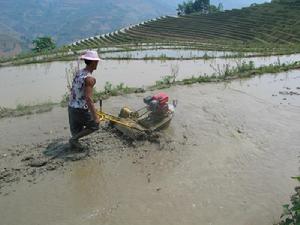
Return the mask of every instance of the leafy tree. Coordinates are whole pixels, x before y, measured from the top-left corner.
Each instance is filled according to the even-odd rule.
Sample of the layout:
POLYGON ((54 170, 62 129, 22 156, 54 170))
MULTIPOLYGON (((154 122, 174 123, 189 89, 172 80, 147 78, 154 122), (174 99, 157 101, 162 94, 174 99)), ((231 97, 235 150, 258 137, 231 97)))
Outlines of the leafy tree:
POLYGON ((200 0, 195 0, 194 4, 193 5, 195 11, 198 12, 203 12, 204 10, 204 1, 200 0))
POLYGON ((219 3, 218 7, 218 11, 221 12, 225 11, 224 10, 224 7, 222 3, 219 3))
POLYGON ((184 11, 184 3, 182 4, 178 4, 177 13, 177 15, 182 15, 184 11))
POLYGON ((32 43, 34 46, 35 47, 31 50, 34 52, 40 52, 54 49, 56 48, 56 44, 55 43, 52 39, 51 37, 46 36, 44 37, 39 37, 33 40, 32 43))
POLYGON ((183 5, 185 5, 185 14, 189 14, 195 12, 194 6, 192 0, 191 0, 187 3, 183 5))
POLYGON ((210 4, 210 0, 188 0, 188 1, 178 5, 177 12, 178 15, 185 15, 197 12, 199 13, 206 14, 216 12, 223 11, 223 5, 221 4, 217 7, 213 5, 210 4))
POLYGON ((203 6, 203 10, 204 12, 208 12, 209 8, 211 4, 210 5, 210 0, 202 0, 203 4, 202 2, 203 6))
POLYGON ((214 13, 219 12, 219 8, 214 5, 210 5, 209 8, 208 12, 210 13, 214 13))
POLYGON ((180 15, 189 14, 195 12, 194 9, 194 2, 191 0, 190 0, 186 2, 183 2, 183 4, 179 4, 177 10, 177 14, 180 15))
POLYGON ((198 12, 204 13, 208 12, 208 11, 210 4, 210 0, 195 0, 194 4, 193 5, 195 11, 198 12))
POLYGON ((186 2, 182 2, 184 3, 178 5, 177 12, 178 15, 190 14, 190 13, 194 12, 193 7, 193 2, 194 1, 190 0, 186 2))

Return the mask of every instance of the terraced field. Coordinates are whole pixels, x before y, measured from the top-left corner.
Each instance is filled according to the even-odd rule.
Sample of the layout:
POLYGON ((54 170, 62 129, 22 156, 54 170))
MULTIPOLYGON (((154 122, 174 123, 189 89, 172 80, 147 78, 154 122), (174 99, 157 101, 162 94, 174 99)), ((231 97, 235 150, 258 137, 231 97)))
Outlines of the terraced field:
MULTIPOLYGON (((111 33, 96 36, 77 41, 69 45, 63 46, 52 51, 40 53, 28 53, 12 57, 0 59, 0 66, 17 65, 64 60, 75 60, 85 49, 97 49, 100 54, 108 53, 164 49, 191 50, 228 52, 234 53, 235 57, 246 56, 253 56, 287 55, 295 53, 300 53, 300 0, 279 0, 276 2, 261 4, 241 9, 228 10, 224 12, 215 13, 206 15, 196 14, 181 16, 167 16, 154 19, 130 26, 111 33)), ((144 57, 144 59, 169 59, 162 54, 160 57, 144 57)), ((132 59, 131 57, 123 56, 121 57, 113 57, 110 59, 132 59)), ((202 58, 206 58, 207 54, 204 54, 202 58)), ((188 59, 196 59, 192 57, 188 59)))
POLYGON ((148 44, 152 46, 156 44, 167 46, 181 45, 191 47, 191 46, 208 50, 212 49, 225 50, 238 50, 242 49, 246 51, 260 50, 273 51, 280 49, 293 48, 295 51, 300 44, 300 0, 286 1, 278 3, 267 3, 237 10, 237 9, 214 14, 204 15, 195 14, 177 17, 167 16, 152 20, 117 31, 113 33, 98 36, 75 42, 71 45, 74 50, 93 48, 111 47, 120 46, 134 46, 144 44, 148 44))

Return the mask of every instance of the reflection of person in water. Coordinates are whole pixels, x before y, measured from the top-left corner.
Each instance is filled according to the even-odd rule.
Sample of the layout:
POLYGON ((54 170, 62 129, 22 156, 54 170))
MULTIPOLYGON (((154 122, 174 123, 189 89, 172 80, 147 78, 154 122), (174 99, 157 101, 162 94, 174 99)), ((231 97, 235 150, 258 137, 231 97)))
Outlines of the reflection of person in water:
POLYGON ((92 97, 93 95, 93 88, 96 83, 96 79, 92 76, 92 72, 97 69, 97 66, 100 59, 96 51, 88 51, 80 58, 85 61, 86 67, 78 71, 73 79, 71 91, 69 99, 69 104, 68 108, 70 129, 72 136, 69 141, 71 149, 83 149, 79 142, 79 139, 90 134, 95 131, 99 129, 99 119, 96 113, 96 111, 92 97))

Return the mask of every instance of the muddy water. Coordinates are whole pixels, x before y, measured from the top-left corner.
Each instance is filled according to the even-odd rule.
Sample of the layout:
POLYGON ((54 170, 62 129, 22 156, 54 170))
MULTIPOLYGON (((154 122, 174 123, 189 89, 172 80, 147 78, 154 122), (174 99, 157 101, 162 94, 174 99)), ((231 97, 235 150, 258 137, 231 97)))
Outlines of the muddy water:
POLYGON ((262 99, 266 100, 275 104, 279 103, 281 105, 289 105, 297 107, 300 107, 299 101, 300 89, 300 70, 293 70, 295 71, 290 71, 286 73, 281 73, 274 75, 266 74, 262 76, 257 76, 249 80, 248 79, 236 81, 231 83, 228 87, 235 91, 245 94, 247 94, 258 99, 262 99))
MULTIPOLYGON (((256 66, 267 65, 271 63, 277 63, 279 58, 280 63, 286 63, 296 61, 300 59, 300 54, 295 55, 275 57, 258 58, 232 59, 221 59, 219 58, 210 60, 166 61, 116 61, 106 60, 101 62, 98 69, 94 74, 97 79, 97 89, 102 89, 107 81, 116 84, 124 83, 129 86, 138 87, 152 85, 166 75, 170 75, 172 68, 178 67, 178 79, 182 79, 187 77, 203 75, 210 75, 215 72, 224 70, 225 65, 235 66, 238 61, 246 61, 244 62, 254 61, 256 66)), ((14 107, 18 104, 34 104, 49 101, 57 102, 61 100, 63 94, 67 92, 67 82, 65 70, 71 67, 69 62, 54 62, 50 63, 14 67, 0 68, 0 106, 5 107, 14 107)), ((72 66, 75 67, 77 63, 75 61, 72 66)))
MULTIPOLYGON (((23 181, 10 187, 15 191, 6 196, 0 196, 0 210, 1 224, 63 224, 181 224, 209 224, 270 225, 277 221, 282 211, 281 205, 287 202, 295 184, 289 177, 299 174, 298 166, 300 123, 300 97, 295 95, 286 96, 284 101, 279 92, 289 87, 295 92, 300 78, 295 78, 294 74, 281 74, 276 77, 269 75, 241 82, 235 81, 228 84, 210 84, 174 87, 165 91, 172 97, 179 100, 176 116, 168 129, 163 132, 164 138, 160 144, 142 144, 137 148, 129 148, 109 136, 97 144, 101 132, 90 137, 91 148, 102 149, 95 157, 70 164, 63 169, 55 171, 39 178, 36 184, 30 184, 23 181)), ((123 104, 138 108, 142 103, 142 98, 150 92, 142 95, 133 95, 113 98, 105 102, 105 110, 116 114, 123 104)), ((23 143, 17 139, 23 132, 16 131, 17 121, 0 120, 0 126, 6 124, 6 134, 11 136, 16 134, 16 143, 23 143)), ((56 120, 61 122, 61 126, 67 126, 65 111, 56 110, 56 120)), ((33 120, 41 124, 46 121, 41 118, 29 116, 23 125, 30 124, 33 120)), ((41 126, 39 130, 33 130, 31 135, 37 134, 53 127, 49 122, 47 128, 41 126)), ((61 134, 67 135, 68 131, 64 130, 61 134)), ((38 134, 35 141, 39 141, 38 134)))

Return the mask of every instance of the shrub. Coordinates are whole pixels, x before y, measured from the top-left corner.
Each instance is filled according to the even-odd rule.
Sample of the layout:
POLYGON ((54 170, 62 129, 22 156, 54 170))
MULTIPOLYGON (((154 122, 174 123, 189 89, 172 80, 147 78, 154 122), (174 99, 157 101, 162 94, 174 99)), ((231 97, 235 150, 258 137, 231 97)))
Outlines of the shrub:
MULTIPOLYGON (((291 196, 291 203, 289 204, 283 205, 283 212, 281 216, 281 223, 280 221, 279 225, 299 225, 300 223, 300 188, 299 186, 295 188, 295 194, 291 196)), ((293 177, 293 179, 300 181, 300 177, 293 177)))

